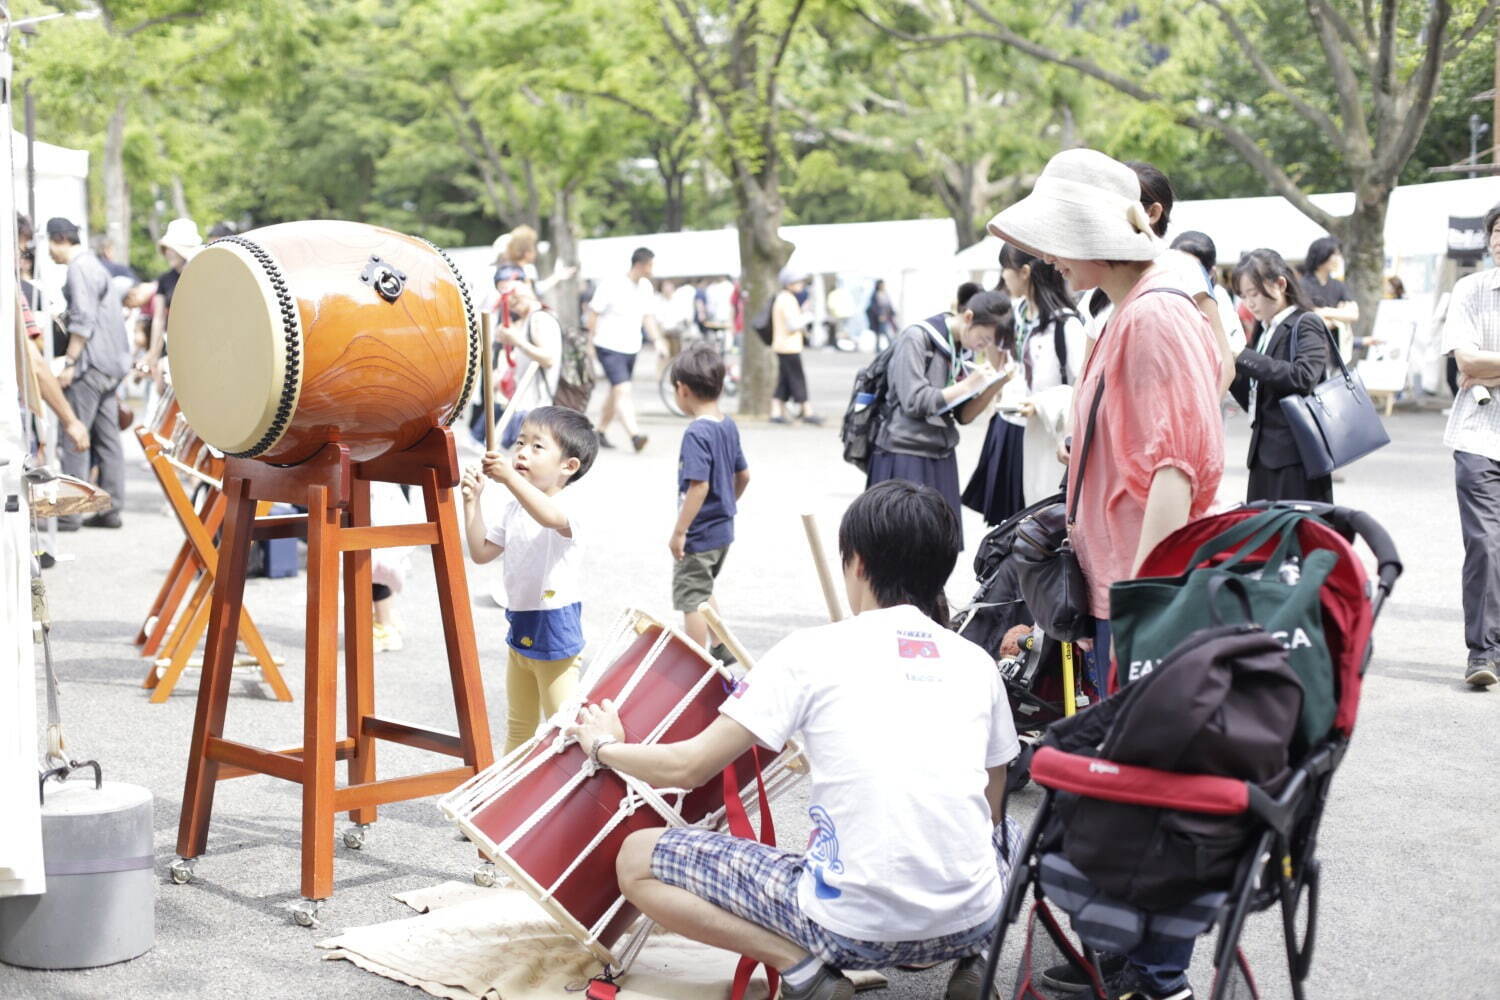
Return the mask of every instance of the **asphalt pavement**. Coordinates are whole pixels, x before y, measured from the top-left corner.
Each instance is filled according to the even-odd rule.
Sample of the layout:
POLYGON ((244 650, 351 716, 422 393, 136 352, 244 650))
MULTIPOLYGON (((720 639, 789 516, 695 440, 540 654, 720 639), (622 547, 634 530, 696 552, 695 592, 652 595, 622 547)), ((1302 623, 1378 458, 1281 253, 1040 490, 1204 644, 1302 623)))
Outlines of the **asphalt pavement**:
MULTIPOLYGON (((395 919, 409 913, 391 894, 469 876, 474 857, 429 799, 384 807, 362 851, 337 848, 335 891, 315 932, 293 926, 287 910, 297 899, 299 789, 272 778, 250 777, 219 786, 209 844, 190 886, 169 883, 198 675, 189 672, 166 705, 150 705, 140 683, 147 667, 130 645, 181 537, 132 442, 124 529, 61 536, 67 560, 46 572, 63 709, 75 753, 100 759, 109 778, 146 785, 156 795, 157 945, 135 962, 84 972, 38 973, 0 966, 0 998, 411 998, 417 991, 339 962, 326 962, 314 942, 349 927, 395 919)), ((1318 946, 1307 995, 1314 998, 1500 997, 1500 955, 1492 935, 1500 920, 1500 796, 1496 793, 1500 692, 1474 693, 1464 687, 1459 543, 1450 454, 1441 447, 1442 415, 1430 408, 1400 412, 1388 421, 1394 443, 1349 470, 1335 489, 1338 502, 1370 511, 1393 533, 1407 572, 1381 621, 1353 746, 1334 783, 1322 833, 1323 893, 1318 946)), ((741 422, 752 477, 718 593, 726 618, 753 652, 827 617, 798 515, 815 513, 831 551, 840 512, 863 487, 861 474, 840 461, 836 427, 854 370, 870 356, 816 350, 806 364, 816 403, 830 421, 822 428, 741 422)), ((606 451, 575 491, 590 545, 584 603, 586 632, 597 638, 628 605, 671 619, 668 539, 674 517, 676 448, 684 422, 665 413, 645 363, 635 385, 650 443, 644 452, 606 451)), ((300 743, 305 578, 250 581, 245 601, 285 668, 296 701, 277 703, 251 673, 236 677, 225 735, 267 747, 300 743)), ((430 571, 416 560, 401 605, 407 648, 377 658, 377 710, 417 723, 451 729, 453 718, 430 571)), ((469 567, 492 733, 504 732, 504 616, 489 597, 498 569, 469 567)), ((1278 918, 1270 912, 1252 919, 1243 940, 1265 997, 1289 997, 1278 918)), ((893 972, 885 997, 941 997, 946 969, 917 974, 893 972)), ((805 793, 793 793, 774 808, 783 845, 806 843, 805 793)), ((969 561, 984 529, 972 512, 964 524, 969 545, 948 589, 955 604, 969 600, 975 587, 969 561)), ((1225 498, 1242 493, 1246 426, 1232 417, 1225 498)), ((425 769, 429 759, 416 750, 382 749, 382 776, 425 769)), ((965 474, 977 459, 984 428, 967 428, 958 454, 965 474)), ((1201 947, 1192 977, 1203 997, 1212 978, 1201 947)), ((1017 814, 1030 815, 1039 794, 1031 787, 1017 796, 1017 814)))

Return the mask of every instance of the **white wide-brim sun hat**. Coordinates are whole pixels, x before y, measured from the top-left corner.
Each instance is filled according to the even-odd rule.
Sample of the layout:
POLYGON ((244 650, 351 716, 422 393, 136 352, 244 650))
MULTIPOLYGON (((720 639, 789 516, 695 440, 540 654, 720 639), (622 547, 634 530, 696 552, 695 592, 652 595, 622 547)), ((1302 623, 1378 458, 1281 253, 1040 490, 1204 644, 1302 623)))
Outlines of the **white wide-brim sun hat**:
POLYGON ((204 246, 195 222, 188 218, 179 218, 171 221, 158 242, 158 249, 170 249, 176 252, 186 260, 191 260, 204 246))
POLYGON ((1029 195, 991 218, 987 231, 1003 240, 1035 254, 1075 260, 1152 261, 1164 250, 1164 244, 1151 230, 1149 217, 1141 203, 1139 181, 1133 169, 1096 150, 1083 148, 1061 151, 1048 162, 1029 195))

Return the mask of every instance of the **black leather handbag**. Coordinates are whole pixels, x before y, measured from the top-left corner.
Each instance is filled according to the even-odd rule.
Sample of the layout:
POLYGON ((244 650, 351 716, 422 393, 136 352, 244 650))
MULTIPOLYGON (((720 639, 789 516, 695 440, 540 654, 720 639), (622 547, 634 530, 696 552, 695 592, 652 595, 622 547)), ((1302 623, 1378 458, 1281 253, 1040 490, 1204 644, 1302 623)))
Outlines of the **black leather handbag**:
MULTIPOLYGON (((1370 398, 1358 375, 1350 371, 1341 356, 1331 331, 1325 325, 1324 332, 1329 341, 1331 357, 1336 361, 1339 371, 1308 394, 1282 397, 1280 403, 1298 450, 1305 473, 1310 479, 1325 476, 1388 444, 1390 439, 1370 398)), ((1298 331, 1293 329, 1292 358, 1296 358, 1298 331)))
POLYGON ((1070 642, 1093 636, 1095 626, 1087 583, 1069 537, 1069 529, 1076 517, 1099 407, 1105 385, 1101 376, 1090 410, 1079 459, 1079 468, 1071 499, 1060 496, 1057 502, 1024 519, 1018 526, 1012 548, 1022 597, 1041 631, 1059 641, 1070 642))

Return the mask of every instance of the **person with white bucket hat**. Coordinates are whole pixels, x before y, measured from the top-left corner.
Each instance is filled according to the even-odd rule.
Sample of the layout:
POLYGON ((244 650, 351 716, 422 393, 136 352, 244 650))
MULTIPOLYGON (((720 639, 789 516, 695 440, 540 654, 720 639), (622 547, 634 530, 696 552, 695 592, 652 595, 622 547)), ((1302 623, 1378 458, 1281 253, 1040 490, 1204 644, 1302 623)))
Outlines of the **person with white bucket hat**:
MULTIPOLYGON (((1165 249, 1142 203, 1140 182, 1132 168, 1092 149, 1072 149, 1053 156, 1027 197, 996 215, 987 227, 997 237, 1037 254, 1056 267, 1074 288, 1100 288, 1116 306, 1088 360, 1074 396, 1068 496, 1078 498, 1077 519, 1069 533, 1089 586, 1091 611, 1100 624, 1094 646, 1106 656, 1109 650, 1109 586, 1132 576, 1147 554, 1173 530, 1206 512, 1216 496, 1224 465, 1223 427, 1219 417, 1220 359, 1209 324, 1169 269, 1154 265, 1165 249)), ((1193 992, 1185 979, 1193 944, 1148 939, 1134 952, 1106 963, 1110 995, 1147 1000, 1190 1000, 1193 992)), ((1044 984, 1050 974, 1067 975, 1065 966, 1043 973, 1044 984)), ((1081 986, 1064 981, 1049 984, 1060 990, 1081 986)))
POLYGON ((151 331, 147 353, 143 364, 159 389, 162 382, 160 363, 166 352, 167 321, 175 288, 183 268, 204 246, 196 224, 191 218, 179 218, 171 221, 157 244, 168 264, 168 270, 156 279, 156 290, 152 298, 151 331))

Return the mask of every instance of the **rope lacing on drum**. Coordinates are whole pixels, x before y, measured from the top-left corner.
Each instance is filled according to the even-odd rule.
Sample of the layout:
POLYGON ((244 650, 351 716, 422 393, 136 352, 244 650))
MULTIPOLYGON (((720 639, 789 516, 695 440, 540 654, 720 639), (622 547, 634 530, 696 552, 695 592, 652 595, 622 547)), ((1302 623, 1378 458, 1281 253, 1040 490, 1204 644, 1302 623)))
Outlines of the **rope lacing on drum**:
POLYGON ((480 367, 480 334, 477 315, 467 283, 451 258, 441 247, 420 237, 415 237, 439 255, 449 268, 458 286, 463 304, 468 335, 468 353, 464 379, 459 396, 448 416, 442 422, 443 426, 449 426, 460 416, 473 390, 475 377, 480 367))
POLYGON ((270 426, 260 440, 247 450, 225 453, 232 457, 253 458, 267 450, 283 435, 292 415, 299 392, 301 372, 300 358, 301 348, 301 329, 295 302, 290 294, 286 281, 270 254, 257 243, 240 236, 226 236, 214 241, 210 246, 220 243, 232 243, 243 247, 262 268, 273 288, 281 316, 285 346, 285 373, 279 401, 270 426))

